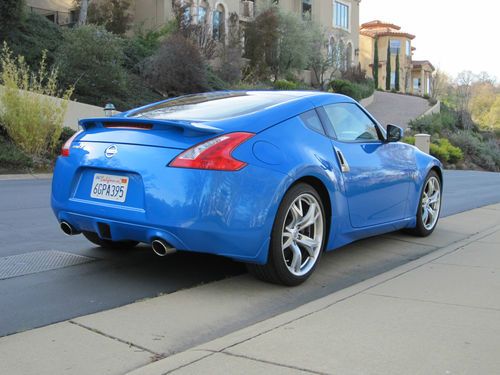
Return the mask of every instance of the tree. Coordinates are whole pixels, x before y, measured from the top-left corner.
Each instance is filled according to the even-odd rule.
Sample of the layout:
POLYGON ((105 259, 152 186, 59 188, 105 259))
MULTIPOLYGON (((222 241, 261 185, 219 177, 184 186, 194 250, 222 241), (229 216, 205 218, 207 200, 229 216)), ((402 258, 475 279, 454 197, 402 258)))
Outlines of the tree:
POLYGON ((144 77, 153 87, 165 96, 171 96, 208 91, 208 87, 204 60, 195 44, 189 39, 179 33, 175 33, 167 38, 156 54, 149 60, 144 69, 144 77))
POLYGON ((400 67, 399 50, 396 56, 395 76, 395 89, 398 93, 400 90, 400 67))
POLYGON ((252 21, 248 23, 245 29, 245 57, 249 59, 250 74, 259 80, 267 80, 272 71, 275 71, 278 63, 278 50, 280 33, 279 29, 280 21, 278 11, 276 7, 269 7, 256 16, 252 21))
POLYGON ((457 102, 457 108, 460 120, 465 130, 470 130, 473 124, 470 113, 470 105, 472 94, 472 87, 475 80, 474 74, 470 71, 461 71, 458 75, 455 81, 456 88, 457 102))
MULTIPOLYGON (((193 23, 186 19, 186 15, 189 10, 189 5, 186 3, 183 4, 179 3, 174 3, 174 10, 176 21, 180 34, 193 42, 195 46, 197 46, 202 56, 207 60, 211 60, 217 54, 219 45, 218 41, 214 39, 212 27, 208 21, 208 17, 205 17, 204 21, 202 22, 193 23)), ((206 14, 210 14, 210 9, 207 2, 206 7, 206 14)))
POLYGON ((386 90, 389 91, 391 90, 391 58, 390 43, 388 43, 387 51, 386 66, 386 90))
POLYGON ((109 1, 93 2, 88 6, 88 22, 92 24, 101 25, 105 27, 109 31, 118 35, 123 35, 130 29, 133 19, 130 9, 132 2, 131 0, 107 0, 109 1))
POLYGON ((233 83, 241 81, 241 71, 243 63, 242 57, 242 33, 239 24, 239 19, 237 13, 232 12, 229 16, 228 23, 227 44, 223 44, 222 48, 219 68, 217 69, 217 73, 220 78, 227 82, 233 83))
POLYGON ((293 13, 285 12, 279 12, 279 46, 277 64, 272 71, 276 81, 280 76, 284 76, 290 72, 305 69, 308 64, 308 60, 311 53, 311 43, 312 39, 311 26, 311 22, 305 22, 300 17, 293 13))
POLYGON ((78 25, 85 25, 87 22, 87 17, 89 4, 91 0, 76 0, 76 2, 79 7, 79 12, 78 25))
POLYGON ((375 85, 375 89, 378 89, 379 85, 379 63, 378 44, 378 38, 376 35, 374 43, 374 52, 373 71, 373 77, 375 85))
POLYGON ((450 84, 450 77, 442 70, 438 68, 434 74, 432 80, 431 99, 436 100, 438 100, 445 92, 447 88, 450 84))
POLYGON ((0 3, 0 40, 6 40, 8 35, 12 30, 17 28, 22 22, 24 13, 25 0, 2 0, 0 3))

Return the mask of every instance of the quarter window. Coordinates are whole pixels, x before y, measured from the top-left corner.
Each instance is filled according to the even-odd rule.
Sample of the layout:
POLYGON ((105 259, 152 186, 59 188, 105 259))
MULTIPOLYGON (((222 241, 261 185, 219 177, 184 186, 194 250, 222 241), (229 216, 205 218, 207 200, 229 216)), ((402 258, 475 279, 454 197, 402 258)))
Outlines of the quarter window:
POLYGON ((316 111, 315 110, 311 110, 307 112, 306 112, 301 115, 300 116, 301 119, 308 128, 319 133, 324 134, 324 130, 319 117, 316 111))
POLYGON ((339 141, 350 142, 367 142, 379 140, 379 136, 374 122, 354 103, 338 103, 330 105, 324 107, 328 119, 334 133, 339 141))
POLYGON ((345 29, 349 29, 349 21, 350 17, 349 12, 349 7, 348 5, 338 1, 335 1, 334 6, 335 6, 334 13, 334 21, 335 26, 341 28, 345 29))

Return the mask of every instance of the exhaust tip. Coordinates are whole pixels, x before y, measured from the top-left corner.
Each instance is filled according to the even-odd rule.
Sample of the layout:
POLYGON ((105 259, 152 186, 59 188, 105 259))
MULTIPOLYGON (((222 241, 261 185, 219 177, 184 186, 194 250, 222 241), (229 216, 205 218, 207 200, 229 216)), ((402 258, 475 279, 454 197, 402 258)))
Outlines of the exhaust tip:
POLYGON ((152 241, 152 249, 156 255, 161 256, 165 256, 176 252, 177 251, 175 247, 171 246, 170 244, 163 240, 159 239, 156 239, 152 241))
POLYGON ((70 236, 76 234, 76 233, 73 227, 68 223, 64 221, 60 223, 60 227, 63 232, 67 235, 70 236))

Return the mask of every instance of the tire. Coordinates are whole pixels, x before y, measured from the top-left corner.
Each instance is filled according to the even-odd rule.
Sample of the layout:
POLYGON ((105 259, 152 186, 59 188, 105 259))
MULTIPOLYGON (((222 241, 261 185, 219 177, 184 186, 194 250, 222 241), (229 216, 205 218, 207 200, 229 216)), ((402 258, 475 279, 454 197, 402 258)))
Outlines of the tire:
POLYGON ((104 248, 110 249, 114 249, 133 248, 140 242, 128 240, 122 241, 114 241, 110 240, 102 239, 96 233, 92 232, 81 232, 87 240, 93 243, 104 248))
POLYGON ((308 279, 318 264, 325 245, 327 233, 325 211, 321 198, 315 189, 306 183, 300 183, 291 187, 284 197, 280 205, 273 225, 267 263, 263 265, 253 264, 247 264, 248 271, 259 279, 268 282, 289 286, 296 286, 308 279))
POLYGON ((438 222, 441 209, 442 186, 441 181, 437 173, 433 170, 431 170, 425 179, 419 201, 416 217, 416 227, 409 230, 412 235, 423 237, 429 236, 434 230, 438 222), (432 203, 428 203, 430 200, 432 203))

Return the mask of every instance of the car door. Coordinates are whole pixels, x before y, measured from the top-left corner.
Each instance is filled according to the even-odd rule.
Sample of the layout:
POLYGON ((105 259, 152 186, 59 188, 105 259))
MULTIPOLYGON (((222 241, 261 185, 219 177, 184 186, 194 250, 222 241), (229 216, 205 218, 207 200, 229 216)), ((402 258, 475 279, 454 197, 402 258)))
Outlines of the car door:
POLYGON ((385 133, 356 103, 336 103, 323 106, 320 110, 321 116, 331 140, 335 153, 342 171, 345 192, 348 203, 351 226, 358 228, 382 224, 403 219, 406 215, 410 181, 415 160, 412 149, 398 142, 385 143, 385 133))

